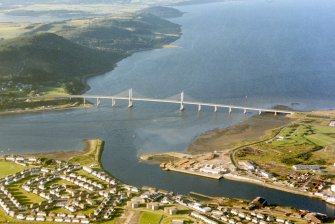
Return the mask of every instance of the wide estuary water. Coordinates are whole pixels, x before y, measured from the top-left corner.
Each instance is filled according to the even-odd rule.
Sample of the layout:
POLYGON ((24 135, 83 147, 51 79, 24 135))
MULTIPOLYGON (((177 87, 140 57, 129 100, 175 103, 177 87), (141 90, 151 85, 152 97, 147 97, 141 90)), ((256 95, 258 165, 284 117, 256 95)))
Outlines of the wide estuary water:
MULTIPOLYGON (((186 98, 210 102, 217 102, 267 107, 279 104, 290 106, 294 103, 296 109, 322 109, 335 108, 335 76, 335 2, 330 0, 256 1, 229 1, 221 3, 181 6, 177 8, 185 12, 184 16, 172 21, 182 25, 183 36, 175 42, 176 48, 159 49, 136 53, 130 57, 120 62, 115 70, 89 80, 90 89, 87 94, 113 95, 132 87, 136 94, 163 98, 172 96, 183 90, 187 94, 186 98)), ((138 161, 138 155, 145 152, 174 151, 184 151, 194 138, 205 131, 238 123, 245 118, 241 112, 235 111, 229 116, 227 111, 214 112, 206 109, 199 113, 195 107, 187 107, 185 112, 180 112, 177 106, 149 103, 136 103, 130 111, 125 104, 118 102, 116 109, 111 107, 111 102, 103 101, 101 107, 88 109, 19 115, 0 116, 0 141, 1 153, 35 152, 78 149, 82 148, 81 140, 87 138, 100 138, 106 140, 106 145, 102 160, 104 167, 116 177, 127 183, 139 186, 147 185, 185 194, 191 191, 212 195, 251 199, 257 196, 264 196, 270 203, 290 206, 322 212, 334 216, 334 208, 321 201, 250 184, 226 180, 220 181, 174 173, 161 171, 158 166, 145 164, 138 161)))

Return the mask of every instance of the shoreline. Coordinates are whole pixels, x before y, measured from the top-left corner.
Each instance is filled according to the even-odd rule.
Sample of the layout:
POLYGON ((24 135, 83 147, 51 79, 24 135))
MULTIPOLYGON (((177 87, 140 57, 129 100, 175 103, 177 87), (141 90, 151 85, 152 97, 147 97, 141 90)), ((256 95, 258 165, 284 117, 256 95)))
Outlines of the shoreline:
MULTIPOLYGON (((82 95, 88 92, 92 87, 88 84, 88 80, 92 78, 104 75, 107 73, 113 72, 120 62, 136 53, 140 52, 149 51, 157 49, 169 49, 165 46, 173 46, 173 43, 179 39, 180 39, 183 34, 180 28, 179 31, 173 34, 174 38, 175 39, 166 41, 161 41, 160 43, 152 44, 152 46, 149 46, 132 50, 127 50, 115 60, 111 64, 108 69, 101 68, 102 71, 91 74, 85 74, 80 77, 80 81, 84 87, 72 94, 78 95, 82 95)), ((62 105, 56 106, 52 108, 39 109, 38 107, 29 109, 27 110, 18 108, 8 109, 9 111, 4 110, 0 112, 0 116, 3 115, 20 114, 40 112, 44 112, 61 110, 74 109, 78 109, 87 108, 84 106, 77 106, 75 107, 64 104, 62 105)), ((162 17, 157 16, 165 21, 170 21, 169 19, 162 17)), ((182 26, 176 23, 170 22, 179 28, 182 26)), ((180 16, 175 16, 178 17, 180 16)))
MULTIPOLYGON (((214 150, 209 150, 198 154, 191 151, 189 149, 191 145, 189 145, 188 149, 178 154, 182 156, 176 156, 174 152, 155 153, 140 155, 139 159, 142 161, 153 164, 160 164, 162 170, 169 170, 184 173, 189 175, 206 176, 206 174, 202 175, 202 173, 197 171, 191 172, 191 171, 178 168, 178 164, 175 168, 174 166, 180 161, 187 160, 192 161, 197 161, 196 157, 199 155, 207 155, 214 150), (172 164, 172 169, 168 164, 172 161, 176 161, 175 165, 172 164), (168 166, 165 167, 166 163, 168 166)), ((286 186, 281 185, 260 180, 253 179, 252 177, 237 174, 233 173, 226 173, 221 175, 222 178, 228 180, 246 183, 253 184, 263 187, 303 196, 319 200, 325 203, 325 204, 334 205, 334 204, 327 201, 326 198, 307 192, 297 189, 286 186)), ((235 146, 224 152, 228 153, 228 151, 234 154, 234 149, 242 147, 246 145, 255 144, 261 141, 266 141, 269 135, 273 135, 275 130, 285 127, 293 122, 293 123, 300 119, 298 116, 293 116, 285 125, 271 129, 268 129, 264 132, 265 134, 256 139, 252 142, 248 142, 248 143, 243 140, 242 144, 235 146)), ((312 116, 316 116, 319 114, 334 114, 335 118, 335 110, 330 110, 328 111, 311 111, 305 112, 305 117, 312 116)), ((200 135, 200 137, 209 133, 214 133, 219 132, 223 130, 229 132, 229 130, 241 125, 241 123, 237 124, 223 129, 218 129, 210 130, 200 135)), ((249 122, 248 120, 254 119, 254 117, 250 117, 247 121, 243 121, 242 123, 249 122)), ((194 140, 195 142, 199 136, 194 140)), ((220 179, 219 177, 214 179, 220 179)))
POLYGON ((186 153, 193 155, 204 153, 212 152, 217 150, 222 151, 227 151, 249 143, 260 141, 274 129, 282 127, 287 125, 295 120, 295 119, 290 116, 284 116, 280 115, 278 116, 274 116, 271 114, 264 114, 262 115, 254 115, 240 122, 228 127, 209 130, 195 137, 186 149, 186 153))
POLYGON ((24 110, 19 109, 15 110, 7 111, 0 111, 0 116, 5 115, 9 115, 24 114, 49 112, 58 111, 62 111, 69 110, 74 109, 72 110, 81 109, 85 109, 90 108, 94 105, 86 103, 86 105, 70 106, 72 105, 66 106, 68 105, 63 105, 51 108, 47 108, 39 109, 39 108, 24 110))
POLYGON ((294 194, 299 195, 300 195, 316 199, 326 202, 326 201, 321 198, 310 194, 306 192, 307 193, 293 189, 283 187, 260 181, 261 180, 255 180, 248 177, 236 175, 237 174, 224 174, 223 177, 224 179, 241 182, 246 183, 254 184, 260 186, 277 190, 294 194))

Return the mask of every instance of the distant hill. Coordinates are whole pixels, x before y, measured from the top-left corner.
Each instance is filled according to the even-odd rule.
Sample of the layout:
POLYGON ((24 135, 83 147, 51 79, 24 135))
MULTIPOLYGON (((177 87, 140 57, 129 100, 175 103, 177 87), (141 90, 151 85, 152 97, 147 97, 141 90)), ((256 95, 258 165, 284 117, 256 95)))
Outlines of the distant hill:
POLYGON ((70 80, 87 75, 99 73, 110 70, 116 62, 125 56, 123 53, 117 52, 96 50, 72 42, 58 35, 50 33, 43 33, 30 36, 25 36, 0 42, 0 80, 9 80, 27 83, 60 82, 70 80))
POLYGON ((149 13, 140 12, 127 16, 118 18, 108 17, 83 20, 78 23, 73 23, 70 21, 59 21, 35 26, 27 33, 29 35, 46 32, 53 32, 70 40, 81 45, 96 49, 113 50, 117 50, 125 52, 132 52, 145 49, 156 48, 168 43, 170 43, 178 39, 181 34, 181 30, 180 26, 171 22, 149 13))
POLYGON ((177 40, 181 34, 180 26, 149 13, 137 12, 120 17, 110 17, 84 18, 77 20, 69 20, 40 24, 33 24, 27 27, 27 32, 17 38, 5 40, 0 40, 0 109, 17 108, 25 108, 30 106, 17 99, 28 95, 64 93, 79 94, 86 89, 85 77, 98 75, 113 69, 117 62, 134 52, 149 49, 157 48, 177 40))
POLYGON ((172 18, 179 17, 183 15, 183 12, 180 11, 174 8, 161 6, 154 6, 142 10, 141 12, 145 14, 150 14, 158 17, 165 18, 172 18))

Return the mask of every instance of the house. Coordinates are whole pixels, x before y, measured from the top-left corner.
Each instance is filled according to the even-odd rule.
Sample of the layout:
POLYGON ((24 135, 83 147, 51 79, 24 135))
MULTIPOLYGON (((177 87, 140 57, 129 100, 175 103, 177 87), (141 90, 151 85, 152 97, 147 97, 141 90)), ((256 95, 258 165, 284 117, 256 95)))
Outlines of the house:
POLYGON ((192 203, 194 204, 190 204, 189 206, 197 211, 204 213, 212 211, 211 210, 211 208, 209 207, 207 207, 199 203, 192 203))
POLYGON ((26 216, 23 214, 19 214, 15 217, 18 219, 22 220, 26 219, 26 216))
POLYGON ((251 161, 247 161, 243 160, 245 161, 240 161, 239 164, 244 170, 248 170, 251 171, 256 169, 255 165, 250 162, 251 161))
POLYGON ((320 166, 318 165, 293 165, 292 168, 297 171, 318 171, 320 170, 320 166))
POLYGON ((85 214, 78 214, 76 217, 76 218, 81 219, 86 219, 87 218, 85 214))
POLYGON ((43 211, 39 211, 37 214, 37 216, 47 216, 47 213, 43 211))
POLYGON ((8 161, 15 161, 15 157, 13 155, 11 156, 7 156, 6 159, 8 161))
POLYGON ((65 218, 64 217, 64 222, 67 223, 71 223, 72 219, 71 221, 71 218, 67 218, 69 217, 65 218))
POLYGON ((53 222, 54 220, 54 218, 52 217, 47 217, 46 220, 48 222, 53 222))
POLYGON ((260 175, 266 178, 273 178, 273 174, 270 173, 263 170, 260 170, 259 173, 260 175))
POLYGON ((219 223, 215 221, 208 218, 207 217, 195 212, 192 212, 191 215, 192 216, 201 220, 205 223, 210 224, 217 224, 219 223))
POLYGON ((57 217, 53 220, 56 222, 64 223, 63 222, 63 218, 61 217, 57 217))
POLYGON ((213 165, 206 164, 204 167, 200 168, 200 170, 198 171, 205 173, 212 174, 216 175, 221 174, 223 173, 221 169, 218 167, 216 167, 213 165))
POLYGON ((83 219, 82 218, 81 223, 85 224, 89 224, 91 222, 87 219, 83 219))
POLYGON ((128 206, 132 208, 138 208, 139 207, 141 203, 138 201, 129 201, 127 202, 127 206, 128 206))
POLYGON ((36 219, 36 221, 45 221, 46 218, 43 216, 37 216, 36 219))
POLYGON ((35 217, 31 215, 29 216, 27 216, 26 219, 28 221, 34 221, 35 219, 35 217))
POLYGON ((164 208, 164 212, 169 213, 167 214, 173 215, 177 214, 178 210, 176 206, 171 206, 173 207, 166 207, 164 208))
POLYGON ((174 224, 184 224, 184 220, 177 219, 173 219, 171 223, 174 224))
POLYGON ((154 203, 148 203, 146 207, 149 209, 154 210, 158 210, 160 206, 159 207, 159 203, 158 203, 152 202, 154 203))

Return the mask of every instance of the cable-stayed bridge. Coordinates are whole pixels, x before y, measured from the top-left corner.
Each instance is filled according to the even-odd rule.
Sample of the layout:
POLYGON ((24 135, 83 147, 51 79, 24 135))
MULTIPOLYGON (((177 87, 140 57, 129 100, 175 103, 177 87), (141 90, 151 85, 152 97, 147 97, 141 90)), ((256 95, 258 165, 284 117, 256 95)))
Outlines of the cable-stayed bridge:
POLYGON ((264 112, 271 113, 276 114, 274 115, 281 114, 294 114, 294 111, 287 110, 271 109, 255 107, 245 106, 241 106, 225 104, 201 102, 188 100, 184 100, 184 92, 179 93, 177 98, 160 99, 158 98, 151 98, 139 96, 133 96, 133 90, 129 89, 118 94, 112 96, 96 95, 74 95, 52 96, 46 96, 30 97, 36 99, 46 98, 67 99, 83 99, 84 105, 87 100, 95 100, 98 107, 101 103, 101 100, 112 100, 112 106, 116 106, 116 101, 122 100, 124 101, 128 101, 128 107, 130 108, 134 106, 134 102, 147 102, 166 103, 175 104, 179 105, 179 110, 183 111, 185 105, 192 105, 196 106, 198 111, 201 111, 203 107, 208 107, 213 108, 214 112, 217 112, 219 108, 224 108, 228 109, 229 113, 231 113, 233 109, 242 110, 245 114, 249 111, 257 112, 260 114, 264 112))

